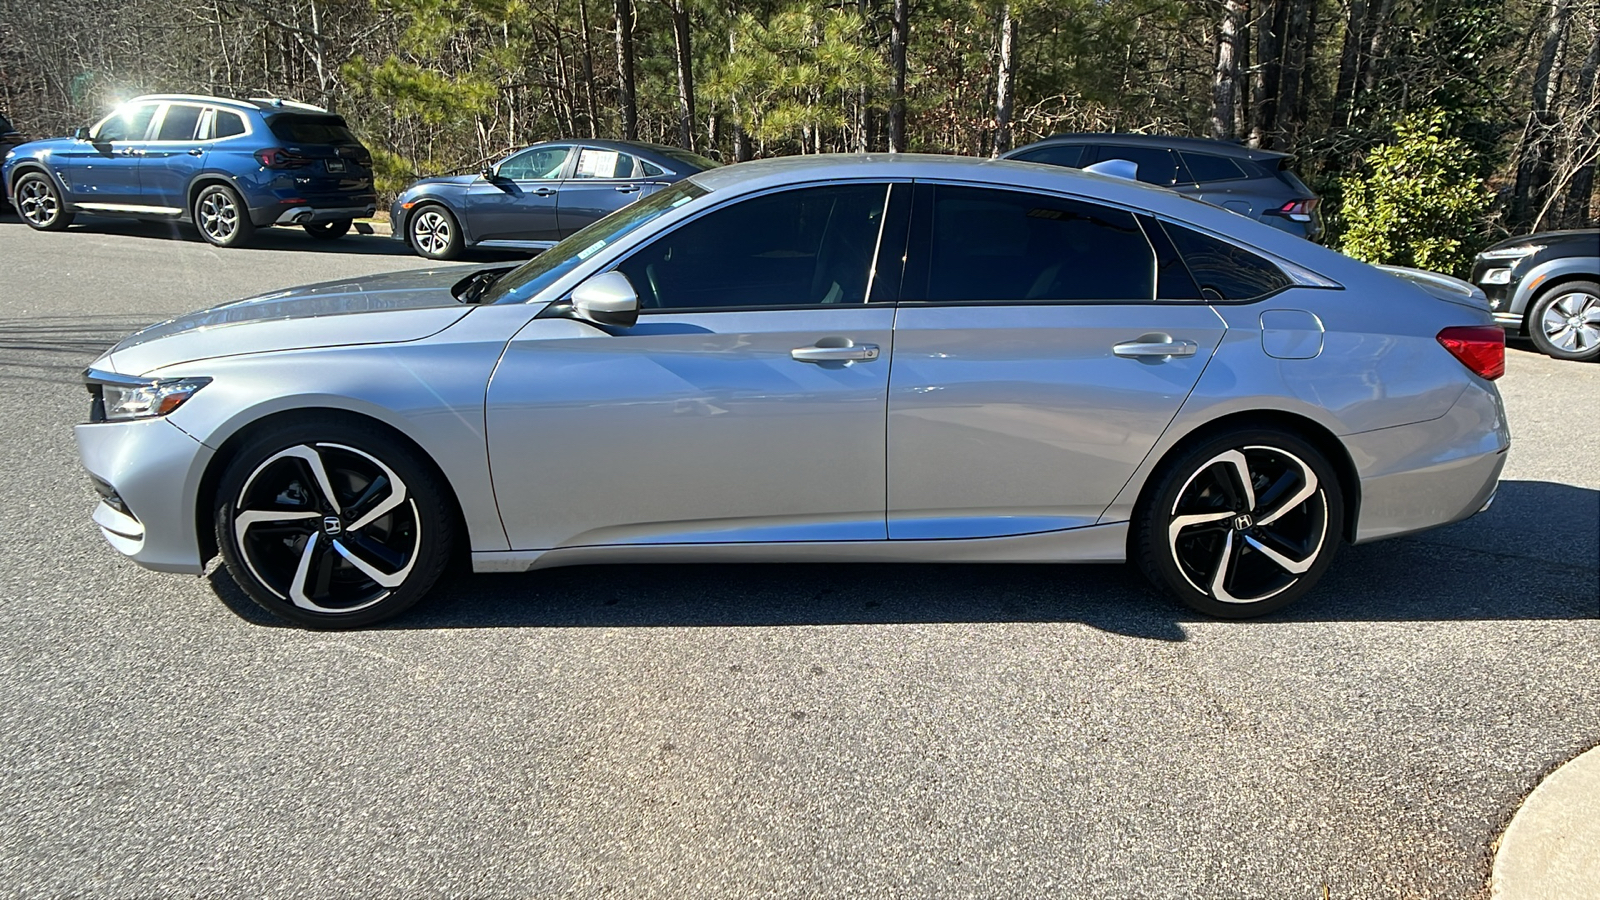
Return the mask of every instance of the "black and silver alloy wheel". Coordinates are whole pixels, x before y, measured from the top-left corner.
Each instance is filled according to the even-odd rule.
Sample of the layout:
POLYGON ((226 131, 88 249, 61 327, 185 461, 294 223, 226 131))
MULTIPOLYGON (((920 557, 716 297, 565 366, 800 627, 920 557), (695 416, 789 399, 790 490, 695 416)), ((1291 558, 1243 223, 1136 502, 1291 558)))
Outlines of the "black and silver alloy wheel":
POLYGON ((386 443, 356 429, 325 427, 322 432, 347 432, 324 439, 260 441, 239 455, 221 485, 217 515, 218 544, 233 576, 258 604, 285 618, 320 627, 348 627, 366 624, 394 615, 418 600, 439 576, 448 554, 451 527, 433 478, 407 454, 375 450, 386 443))
POLYGON ((459 256, 463 241, 456 221, 449 211, 438 205, 423 206, 413 217, 410 227, 411 244, 418 254, 431 259, 450 260, 459 256))
POLYGON ((1209 441, 1168 467, 1140 517, 1138 559, 1146 574, 1197 610, 1220 617, 1243 618, 1273 611, 1309 590, 1330 562, 1342 528, 1343 505, 1336 476, 1320 452, 1292 434, 1252 430, 1209 441))
POLYGON ((1529 316, 1530 337, 1542 352, 1555 358, 1573 360, 1600 360, 1600 284, 1588 282, 1571 282, 1554 288, 1536 301, 1529 316))
POLYGON ((65 209, 58 190, 49 177, 38 171, 25 173, 16 183, 14 190, 14 199, 17 212, 30 227, 43 231, 62 231, 71 224, 74 215, 65 209))
POLYGON ((193 219, 203 238, 211 244, 222 247, 238 246, 246 242, 254 232, 254 226, 240 197, 232 188, 221 184, 212 184, 202 189, 196 199, 193 214, 193 219))

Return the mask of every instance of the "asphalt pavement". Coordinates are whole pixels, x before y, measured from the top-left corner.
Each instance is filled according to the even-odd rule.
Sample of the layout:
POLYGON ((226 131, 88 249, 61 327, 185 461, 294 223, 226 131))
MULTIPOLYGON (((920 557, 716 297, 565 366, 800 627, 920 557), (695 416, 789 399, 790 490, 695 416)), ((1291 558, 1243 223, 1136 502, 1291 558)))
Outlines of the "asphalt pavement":
POLYGON ((1317 592, 1277 616, 1244 623, 1205 620, 1154 594, 1126 567, 912 565, 596 567, 453 579, 432 603, 386 628, 328 635, 289 628, 252 608, 224 579, 147 573, 115 554, 88 519, 95 500, 70 436, 88 410, 78 372, 130 329, 215 302, 302 283, 423 266, 394 240, 356 235, 325 245, 288 229, 264 232, 258 248, 220 251, 162 225, 106 222, 43 235, 0 217, 0 594, 0 894, 19 897, 733 897, 1486 898, 1494 842, 1540 777, 1600 742, 1600 431, 1594 425, 1600 370, 1513 349, 1502 385, 1515 438, 1501 491, 1489 513, 1424 535, 1344 549, 1317 592))

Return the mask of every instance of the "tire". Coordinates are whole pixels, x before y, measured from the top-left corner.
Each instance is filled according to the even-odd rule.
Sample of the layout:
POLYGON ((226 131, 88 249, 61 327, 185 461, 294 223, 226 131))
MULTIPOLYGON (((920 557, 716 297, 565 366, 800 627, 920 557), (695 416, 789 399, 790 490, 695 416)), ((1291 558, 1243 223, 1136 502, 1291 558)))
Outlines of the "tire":
POLYGON ((249 212, 239 195, 233 188, 222 184, 212 184, 204 187, 196 197, 193 209, 193 220, 201 235, 207 242, 219 247, 237 247, 248 243, 255 231, 255 227, 249 216, 249 212))
POLYGON ((306 223, 302 228, 313 238, 326 241, 335 240, 342 237, 350 231, 354 222, 348 218, 330 221, 306 223))
POLYGON ((217 543, 230 575, 255 603, 281 618, 316 629, 356 628, 388 619, 409 609, 427 594, 447 566, 456 537, 455 519, 443 488, 429 466, 380 428, 327 418, 314 418, 260 435, 243 447, 228 464, 215 497, 214 522, 217 543))
POLYGON ((1159 469, 1136 512, 1130 552, 1145 576, 1195 610, 1218 618, 1241 619, 1272 613, 1308 592, 1330 565, 1343 532, 1344 503, 1336 473, 1322 452, 1292 432, 1270 427, 1239 428, 1202 441, 1179 452, 1159 469), (1240 477, 1241 471, 1249 473, 1249 490, 1240 477))
POLYGON ((1590 281, 1560 283, 1539 296, 1530 309, 1527 326, 1530 337, 1540 351, 1556 359, 1586 361, 1600 360, 1600 284, 1590 281))
POLYGON ((65 208, 60 192, 53 181, 46 175, 37 171, 30 171, 23 174, 14 184, 15 211, 31 228, 41 231, 63 231, 71 225, 75 214, 65 208))
POLYGON ((435 260, 454 260, 460 255, 464 244, 459 223, 449 210, 439 204, 429 204, 416 209, 407 225, 408 242, 418 255, 435 260))

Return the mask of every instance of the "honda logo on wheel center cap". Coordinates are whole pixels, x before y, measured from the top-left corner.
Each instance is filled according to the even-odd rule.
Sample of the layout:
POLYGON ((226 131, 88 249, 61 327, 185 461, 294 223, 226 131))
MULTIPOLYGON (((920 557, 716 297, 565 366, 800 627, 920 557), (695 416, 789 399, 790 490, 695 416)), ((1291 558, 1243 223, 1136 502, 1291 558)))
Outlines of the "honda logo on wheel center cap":
POLYGON ((1233 528, 1238 531, 1243 531, 1252 527, 1254 523, 1252 517, 1247 514, 1242 514, 1235 517, 1233 521, 1233 528))
POLYGON ((340 519, 335 516, 326 516, 323 520, 323 528, 325 533, 330 536, 334 536, 339 535, 342 531, 342 524, 340 519))

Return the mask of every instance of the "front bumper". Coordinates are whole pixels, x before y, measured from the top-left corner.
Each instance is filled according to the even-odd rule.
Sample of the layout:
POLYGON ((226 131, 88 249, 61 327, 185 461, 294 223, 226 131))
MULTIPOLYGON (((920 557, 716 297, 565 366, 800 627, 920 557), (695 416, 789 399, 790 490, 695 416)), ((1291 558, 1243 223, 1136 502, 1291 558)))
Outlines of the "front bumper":
POLYGON ((108 543, 143 567, 159 571, 200 575, 203 570, 195 510, 200 481, 214 452, 164 418, 78 425, 73 429, 82 462, 103 495, 109 490, 115 498, 102 499, 92 515, 108 543))

